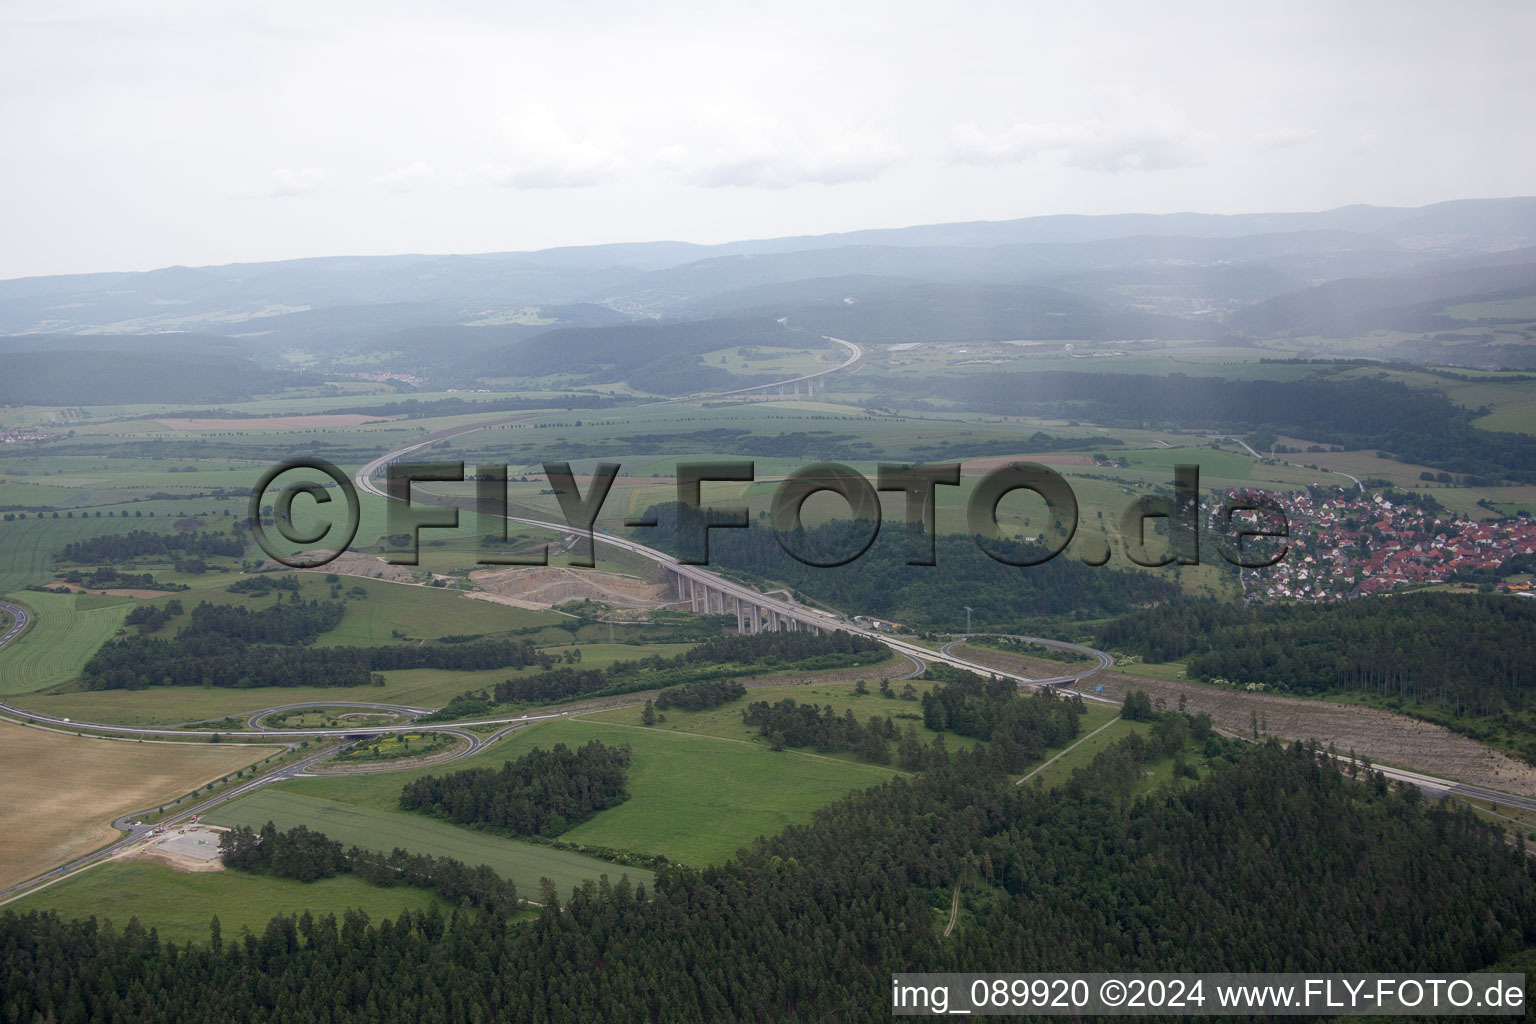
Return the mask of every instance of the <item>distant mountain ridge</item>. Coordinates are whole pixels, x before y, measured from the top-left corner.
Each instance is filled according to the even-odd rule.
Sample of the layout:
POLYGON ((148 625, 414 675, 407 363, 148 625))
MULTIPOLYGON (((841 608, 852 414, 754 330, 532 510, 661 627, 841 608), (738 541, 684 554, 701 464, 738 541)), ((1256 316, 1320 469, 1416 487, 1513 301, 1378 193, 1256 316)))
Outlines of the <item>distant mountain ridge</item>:
MULTIPOLYGON (((592 383, 641 379, 693 391, 726 374, 697 364, 699 353, 738 345, 775 343, 774 332, 801 331, 815 345, 823 333, 869 343, 1029 339, 1201 339, 1327 336, 1382 330, 1424 331, 1415 351, 1454 349, 1469 321, 1448 319, 1442 307, 1536 295, 1536 197, 1455 201, 1417 208, 1354 206, 1311 213, 1058 215, 1003 221, 927 225, 702 245, 667 240, 474 255, 355 256, 0 281, 0 354, 47 350, 241 353, 271 367, 289 366, 296 351, 317 368, 371 365, 459 384, 485 377, 572 373, 592 383), (647 353, 616 356, 628 344, 647 353)), ((1503 332, 1469 365, 1522 363, 1526 334, 1503 332)))

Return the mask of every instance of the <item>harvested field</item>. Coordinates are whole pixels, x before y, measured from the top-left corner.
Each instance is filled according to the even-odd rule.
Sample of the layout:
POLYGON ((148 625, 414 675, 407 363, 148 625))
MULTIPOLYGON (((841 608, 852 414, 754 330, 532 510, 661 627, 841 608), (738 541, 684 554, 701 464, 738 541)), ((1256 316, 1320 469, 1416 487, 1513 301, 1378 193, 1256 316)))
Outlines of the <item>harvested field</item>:
POLYGON ((672 600, 666 585, 630 576, 587 569, 579 571, 557 566, 534 566, 472 572, 468 578, 488 594, 525 607, 546 608, 572 601, 587 599, 598 601, 620 608, 653 608, 672 600))
POLYGON ((337 427, 347 427, 393 418, 358 414, 318 414, 306 416, 225 419, 217 418, 167 418, 156 421, 173 430, 196 431, 236 430, 240 431, 285 430, 337 427))
POLYGON ((131 742, 84 738, 0 722, 0 749, 4 749, 6 769, 0 778, 0 887, 19 882, 113 841, 119 834, 110 823, 120 815, 148 809, 269 756, 274 748, 254 745, 131 742))
POLYGON ((1219 729, 1251 737, 1253 715, 1259 716, 1261 733, 1287 740, 1316 740, 1325 747, 1333 743, 1342 754, 1351 751, 1380 763, 1406 768, 1528 797, 1536 797, 1536 769, 1446 728, 1382 710, 1323 701, 1235 691, 1188 682, 1164 680, 1106 670, 1095 674, 1082 684, 1086 690, 1102 684, 1104 695, 1119 699, 1132 690, 1144 690, 1156 702, 1161 697, 1169 708, 1177 708, 1180 694, 1185 696, 1189 713, 1208 712, 1219 729))
POLYGON ((63 582, 42 585, 44 589, 61 592, 92 594, 110 596, 120 596, 141 599, 149 599, 169 596, 177 592, 142 589, 131 589, 119 588, 90 590, 77 585, 63 582))

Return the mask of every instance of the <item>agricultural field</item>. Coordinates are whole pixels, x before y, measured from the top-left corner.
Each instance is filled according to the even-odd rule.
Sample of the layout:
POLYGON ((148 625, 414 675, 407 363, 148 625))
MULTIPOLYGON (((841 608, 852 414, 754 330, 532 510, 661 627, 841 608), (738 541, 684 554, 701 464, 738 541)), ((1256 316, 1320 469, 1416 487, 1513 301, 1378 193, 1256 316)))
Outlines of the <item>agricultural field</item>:
POLYGON ((149 809, 269 756, 274 748, 268 746, 120 741, 86 738, 0 722, 0 743, 5 751, 7 770, 0 774, 0 807, 6 807, 5 828, 0 831, 0 889, 99 848, 120 835, 110 824, 120 815, 149 809))
MULTIPOLYGON (((537 665, 523 668, 464 671, 425 669, 398 670, 381 673, 387 684, 381 687, 154 687, 143 690, 62 691, 51 693, 31 693, 16 703, 28 710, 97 722, 129 725, 176 724, 243 716, 268 707, 298 703, 321 705, 338 700, 396 703, 419 707, 438 707, 464 692, 492 686, 503 680, 541 671, 537 665)), ((632 660, 652 655, 671 656, 689 648, 688 644, 610 645, 582 645, 583 668, 601 668, 617 660, 632 660)))
POLYGON ((70 543, 103 535, 126 533, 134 530, 169 531, 175 521, 161 516, 132 518, 84 518, 78 514, 73 518, 37 518, 0 522, 0 593, 18 591, 27 586, 46 583, 53 579, 54 554, 70 543))
POLYGON ((397 917, 402 909, 423 910, 437 904, 447 916, 455 909, 431 891, 409 887, 377 887, 347 874, 308 883, 235 871, 183 872, 164 864, 143 860, 112 860, 37 891, 6 907, 16 912, 53 911, 65 918, 111 920, 119 930, 135 917, 147 928, 156 928, 162 941, 208 943, 210 921, 217 915, 223 940, 238 939, 245 931, 260 936, 273 915, 310 913, 317 918, 329 913, 341 919, 348 908, 362 909, 374 921, 397 917))
MULTIPOLYGON (((521 897, 537 899, 542 877, 553 879, 562 895, 584 880, 607 874, 615 881, 623 874, 650 887, 654 876, 649 870, 617 865, 564 850, 522 842, 449 824, 426 816, 393 809, 341 802, 310 793, 309 787, 321 788, 349 780, 282 783, 220 806, 206 816, 209 822, 230 827, 241 825, 257 828, 272 820, 282 830, 304 825, 348 846, 354 845, 387 853, 397 847, 437 857, 452 857, 470 865, 486 864, 517 885, 521 897)), ((407 772, 374 777, 393 784, 397 796, 407 772)))
POLYGON ((18 696, 65 684, 77 678, 81 669, 101 645, 116 634, 133 603, 131 599, 98 597, 87 595, 24 592, 7 598, 32 610, 33 620, 27 631, 0 651, 0 697, 18 696))

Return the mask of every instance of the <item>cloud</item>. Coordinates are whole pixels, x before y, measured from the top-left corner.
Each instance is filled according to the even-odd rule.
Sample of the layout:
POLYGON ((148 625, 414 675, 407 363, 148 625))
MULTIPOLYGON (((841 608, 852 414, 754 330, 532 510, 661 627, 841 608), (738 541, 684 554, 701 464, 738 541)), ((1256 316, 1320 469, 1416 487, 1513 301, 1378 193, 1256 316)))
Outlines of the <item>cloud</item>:
POLYGON ((730 131, 716 132, 712 143, 671 145, 658 152, 655 163, 684 183, 710 188, 726 187, 780 189, 805 184, 835 185, 872 180, 903 157, 901 149, 885 136, 868 130, 847 131, 834 127, 788 129, 775 121, 760 119, 735 123, 730 131))
POLYGON ((268 194, 272 197, 290 197, 306 194, 314 191, 322 185, 325 177, 325 172, 319 168, 304 168, 296 171, 288 168, 280 168, 273 172, 273 185, 268 194))
POLYGON ((1357 137, 1350 146, 1353 153, 1364 153, 1377 147, 1381 142, 1380 136, 1373 132, 1367 132, 1357 137))
POLYGON ((1254 143, 1258 152, 1265 153, 1294 147, 1305 144, 1318 136, 1315 129, 1279 129, 1260 133, 1254 135, 1254 143))
POLYGON ((418 161, 409 165, 397 168, 373 178, 373 184, 386 190, 396 192, 406 192, 413 191, 432 179, 435 174, 432 166, 424 162, 418 161))
POLYGON ((547 111, 530 110, 518 118, 509 118, 502 122, 502 158, 483 167, 482 174, 494 184, 517 189, 550 189, 591 187, 613 180, 623 168, 624 162, 617 152, 617 143, 595 136, 577 139, 547 111))
POLYGON ((1204 163, 1198 134, 1175 124, 1158 124, 1156 119, 1107 122, 1095 118, 1077 122, 1050 122, 1016 123, 1004 130, 988 132, 972 121, 956 125, 951 134, 951 151, 954 162, 983 167, 994 167, 1023 162, 1048 154, 1057 156, 1066 167, 1111 174, 1138 171, 1155 171, 1196 166, 1204 163))

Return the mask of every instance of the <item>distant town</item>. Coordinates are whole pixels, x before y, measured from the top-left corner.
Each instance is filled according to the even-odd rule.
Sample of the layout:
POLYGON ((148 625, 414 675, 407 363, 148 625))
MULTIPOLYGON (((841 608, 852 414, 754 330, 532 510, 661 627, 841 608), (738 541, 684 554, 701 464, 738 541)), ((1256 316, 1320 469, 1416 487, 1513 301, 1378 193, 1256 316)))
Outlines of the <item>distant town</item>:
MULTIPOLYGON (((1514 557, 1536 555, 1536 522, 1527 514, 1501 520, 1480 522, 1429 509, 1408 496, 1394 501, 1383 494, 1314 486, 1308 491, 1262 494, 1279 504, 1290 524, 1289 554, 1274 566, 1242 572, 1245 598, 1334 601, 1383 593, 1400 587, 1454 582, 1488 582, 1499 589, 1533 594, 1529 581, 1493 581, 1514 557)), ((1229 497, 1253 497, 1260 492, 1234 489, 1229 497)))

